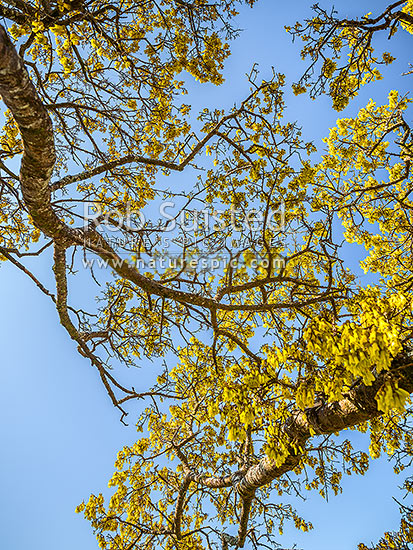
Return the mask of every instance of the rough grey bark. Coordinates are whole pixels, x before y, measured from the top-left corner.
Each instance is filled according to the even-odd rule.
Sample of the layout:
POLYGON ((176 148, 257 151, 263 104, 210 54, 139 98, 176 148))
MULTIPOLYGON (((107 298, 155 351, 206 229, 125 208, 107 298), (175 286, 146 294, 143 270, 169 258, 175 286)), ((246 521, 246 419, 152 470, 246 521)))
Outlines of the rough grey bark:
POLYGON ((0 26, 0 94, 4 102, 11 112, 19 128, 24 146, 24 150, 20 172, 21 189, 25 203, 36 226, 48 236, 57 237, 64 231, 63 225, 50 206, 51 197, 49 183, 55 162, 54 138, 51 119, 39 98, 20 57, 6 32, 4 28, 0 26))
MULTIPOLYGON (((391 372, 381 372, 370 387, 360 383, 345 395, 342 400, 310 408, 304 412, 297 411, 287 420, 283 429, 283 437, 292 444, 289 454, 280 467, 274 460, 267 457, 263 458, 259 463, 250 467, 245 471, 219 478, 205 478, 200 475, 195 476, 192 480, 209 488, 223 488, 233 486, 241 498, 243 507, 236 545, 240 548, 244 547, 247 531, 249 513, 255 493, 259 488, 269 484, 274 480, 291 471, 300 463, 301 454, 295 450, 300 447, 304 449, 307 442, 313 437, 314 431, 318 435, 325 435, 346 429, 376 418, 382 414, 377 408, 376 394, 388 378, 391 372)), ((403 353, 393 361, 392 370, 397 372, 399 387, 413 394, 413 365, 410 353, 403 353)))

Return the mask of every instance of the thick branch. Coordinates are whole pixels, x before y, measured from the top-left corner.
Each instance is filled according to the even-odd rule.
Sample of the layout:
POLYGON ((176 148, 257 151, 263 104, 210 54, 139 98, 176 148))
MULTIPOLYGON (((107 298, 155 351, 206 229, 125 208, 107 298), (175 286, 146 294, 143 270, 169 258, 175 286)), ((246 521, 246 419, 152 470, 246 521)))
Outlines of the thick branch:
MULTIPOLYGON (((221 477, 207 477, 200 474, 195 474, 191 477, 191 481, 207 488, 219 488, 234 487, 241 498, 242 509, 236 547, 243 548, 246 538, 250 511, 256 490, 269 484, 274 480, 291 471, 298 465, 307 442, 314 434, 325 435, 341 431, 378 417, 382 414, 377 407, 376 394, 391 374, 386 371, 379 374, 371 386, 367 386, 361 383, 348 392, 340 401, 325 404, 302 411, 297 411, 286 421, 282 434, 282 439, 290 442, 290 449, 289 454, 280 465, 268 457, 263 458, 259 463, 250 467, 245 471, 240 470, 234 474, 221 477)), ((410 355, 404 353, 393 361, 392 369, 397 370, 398 382, 399 387, 413 394, 413 366, 410 355)))
POLYGON ((4 28, 0 25, 0 94, 4 102, 11 112, 19 128, 24 145, 24 149, 20 172, 21 187, 24 200, 36 226, 40 228, 46 235, 55 237, 64 232, 64 226, 51 208, 49 183, 55 162, 55 154, 53 130, 51 120, 38 95, 31 81, 22 61, 4 28))
POLYGON ((238 539, 237 544, 239 548, 243 548, 244 546, 248 530, 248 525, 252 503, 253 501, 253 496, 242 499, 242 506, 240 522, 238 532, 238 539))
MULTIPOLYGON (((284 429, 284 437, 293 444, 296 449, 303 448, 314 432, 318 434, 328 434, 340 431, 378 417, 381 413, 378 409, 375 396, 387 377, 389 372, 382 372, 371 386, 360 384, 352 390, 339 402, 328 403, 305 412, 299 411, 288 420, 284 429)), ((237 485, 237 491, 242 497, 247 498, 254 494, 256 490, 295 468, 300 460, 300 453, 291 448, 290 454, 281 466, 277 466, 274 460, 267 458, 262 459, 258 464, 251 467, 237 485)), ((401 358, 401 364, 397 363, 398 368, 407 365, 405 369, 401 371, 401 379, 398 386, 411 394, 413 390, 413 369, 410 356, 401 358)))
POLYGON ((175 534, 178 540, 182 539, 181 525, 182 521, 182 517, 186 495, 186 494, 191 482, 191 475, 189 472, 185 477, 181 485, 176 503, 175 513, 174 518, 174 528, 175 534))

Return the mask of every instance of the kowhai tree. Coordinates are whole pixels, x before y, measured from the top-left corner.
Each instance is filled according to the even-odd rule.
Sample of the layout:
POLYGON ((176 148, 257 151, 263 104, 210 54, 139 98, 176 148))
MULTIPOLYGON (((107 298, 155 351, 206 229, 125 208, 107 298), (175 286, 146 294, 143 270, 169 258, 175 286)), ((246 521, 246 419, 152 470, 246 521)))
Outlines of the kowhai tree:
MULTIPOLYGON (((230 40, 238 34, 233 21, 239 1, 129 0, 107 1, 0 0, 0 13, 5 23, 0 29, 0 93, 6 107, 0 143, 0 258, 21 269, 56 306, 58 317, 82 356, 96 368, 112 403, 124 417, 134 401, 148 399, 137 425, 141 438, 119 452, 110 486, 116 489, 108 502, 96 494, 77 508, 90 520, 101 548, 128 550, 139 549, 269 548, 276 543, 276 533, 288 519, 304 530, 311 527, 290 505, 274 504, 270 496, 304 489, 339 492, 342 474, 367 472, 370 456, 344 436, 350 428, 367 434, 372 459, 388 452, 398 474, 410 467, 413 451, 410 396, 413 391, 411 166, 412 132, 409 122, 410 99, 390 90, 385 106, 370 101, 355 117, 339 119, 325 142, 327 146, 318 162, 311 159, 316 146, 303 140, 298 124, 284 120, 284 75, 275 73, 265 81, 252 69, 245 99, 228 111, 204 109, 195 120, 185 99, 188 75, 219 86, 230 40), (78 264, 101 286, 98 309, 91 312, 69 300, 69 285, 78 264), (342 244, 343 234, 346 242, 369 250, 362 268, 378 282, 364 287, 346 265, 342 244), (122 366, 145 365, 150 358, 162 366, 152 387, 125 384, 122 366), (56 290, 46 288, 25 264, 27 256, 51 257, 56 290), (155 220, 154 209, 160 204, 179 204, 173 215, 155 220), (162 262, 171 225, 174 229, 174 262, 162 262), (185 170, 196 184, 182 192, 178 189, 177 176, 185 170), (338 240, 332 227, 339 219, 343 228, 338 240), (152 223, 142 223, 141 212, 148 212, 152 223), (197 208, 203 213, 187 230, 197 208), (219 257, 219 264, 200 261, 219 257)), ((303 57, 311 59, 309 70, 294 87, 295 93, 330 94, 335 110, 342 110, 362 86, 382 77, 378 67, 392 62, 392 54, 375 55, 374 40, 377 33, 412 32, 413 3, 409 0, 394 3, 381 13, 346 20, 315 5, 313 17, 286 30, 304 41, 303 57)), ((386 534, 376 548, 407 548, 413 538, 412 509, 403 505, 400 532, 386 534)), ((412 477, 405 478, 404 488, 411 493, 412 477)))

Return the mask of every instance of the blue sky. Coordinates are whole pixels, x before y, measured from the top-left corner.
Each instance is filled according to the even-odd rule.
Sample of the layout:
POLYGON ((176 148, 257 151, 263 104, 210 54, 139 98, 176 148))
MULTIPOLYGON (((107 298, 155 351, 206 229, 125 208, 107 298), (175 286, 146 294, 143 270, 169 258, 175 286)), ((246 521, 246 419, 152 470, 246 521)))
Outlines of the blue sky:
MULTIPOLYGON (((113 464, 118 449, 135 440, 134 415, 130 414, 128 427, 123 426, 102 387, 96 371, 81 357, 58 321, 53 304, 33 284, 11 265, 0 264, 0 332, 2 336, 0 404, 2 450, 0 456, 0 517, 2 547, 8 550, 90 550, 98 547, 87 522, 74 513, 74 507, 91 493, 103 490, 113 471, 113 464)), ((289 529, 280 542, 286 549, 296 542, 298 547, 307 550, 345 550, 356 547, 356 543, 377 540, 384 530, 396 528, 399 521, 397 507, 392 498, 397 486, 391 467, 384 459, 374 462, 368 474, 362 478, 354 476, 344 479, 342 495, 330 498, 328 504, 316 495, 310 495, 306 502, 295 502, 300 513, 314 523, 315 531, 305 534, 289 529)), ((309 15, 312 1, 278 2, 271 0, 260 0, 254 10, 243 8, 238 25, 245 30, 233 45, 233 55, 227 62, 225 84, 219 88, 209 85, 191 85, 191 94, 184 99, 196 109, 230 106, 248 93, 248 84, 244 76, 255 61, 259 63, 263 77, 270 75, 271 67, 286 74, 289 82, 296 80, 305 67, 299 56, 299 44, 292 44, 283 26, 309 15)), ((314 140, 317 146, 338 117, 326 96, 314 102, 303 96, 297 98, 287 92, 287 117, 302 124, 305 138, 314 140)), ((408 92, 412 77, 399 77, 409 67, 403 53, 411 49, 411 36, 401 31, 392 46, 401 59, 385 72, 385 81, 364 90, 345 113, 354 114, 373 94, 377 102, 385 101, 388 91, 393 88, 408 92)), ((369 11, 378 12, 388 2, 338 1, 334 5, 344 15, 360 15, 369 11)), ((31 264, 40 279, 51 287, 50 256, 31 264)), ((92 300, 96 288, 84 284, 81 275, 76 285, 79 302, 92 300)), ((137 376, 144 386, 146 375, 142 369, 137 376)), ((326 7, 332 7, 330 2, 319 2, 326 7)), ((355 263, 353 255, 348 261, 355 263)))

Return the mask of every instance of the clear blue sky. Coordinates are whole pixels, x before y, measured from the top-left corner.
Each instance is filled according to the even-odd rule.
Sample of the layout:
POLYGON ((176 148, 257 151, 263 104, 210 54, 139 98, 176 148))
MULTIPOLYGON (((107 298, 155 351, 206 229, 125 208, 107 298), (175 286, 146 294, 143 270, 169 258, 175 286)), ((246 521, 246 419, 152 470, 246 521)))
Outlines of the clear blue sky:
MULTIPOLYGON (((4 263, 0 266, 0 330, 1 336, 0 433, 1 446, 0 461, 0 503, 1 547, 8 550, 96 550, 97 545, 88 523, 74 512, 74 507, 91 493, 103 490, 112 472, 117 450, 135 439, 134 416, 129 416, 130 427, 124 427, 102 388, 96 372, 79 354, 58 321, 53 304, 26 278, 12 266, 4 263)), ((384 530, 396 528, 399 520, 397 508, 391 497, 396 493, 397 482, 392 474, 392 467, 384 460, 377 460, 364 478, 354 476, 344 479, 342 495, 330 498, 329 504, 315 494, 305 502, 295 502, 300 513, 314 523, 315 531, 305 534, 290 529, 279 541, 286 549, 294 543, 306 550, 347 550, 356 547, 356 542, 377 540, 384 530)), ((311 1, 278 2, 274 0, 260 0, 254 9, 243 9, 238 24, 245 30, 233 45, 233 55, 226 67, 226 82, 222 87, 194 86, 196 93, 184 99, 195 108, 230 106, 249 92, 244 75, 257 60, 264 77, 270 73, 271 66, 286 74, 289 81, 295 81, 306 66, 300 61, 299 44, 292 45, 282 25, 293 23, 309 14, 311 1)), ((335 122, 336 116, 327 97, 311 102, 305 97, 296 98, 289 93, 287 116, 303 125, 305 139, 314 139, 317 144, 335 122)), ((391 87, 407 92, 412 78, 399 76, 408 66, 403 51, 411 51, 411 36, 400 32, 393 46, 400 54, 400 61, 387 71, 385 81, 363 91, 347 112, 352 114, 374 94, 378 102, 384 101, 391 87)), ((345 15, 360 15, 369 11, 379 11, 387 2, 346 1, 338 0, 334 6, 345 15)), ((45 257, 40 264, 37 260, 32 265, 40 279, 51 286, 50 257, 45 257)), ((79 282, 76 286, 81 298, 89 302, 95 289, 79 282)), ((145 372, 140 370, 139 376, 144 384, 145 372)), ((330 2, 319 2, 326 7, 332 7, 330 2)))

